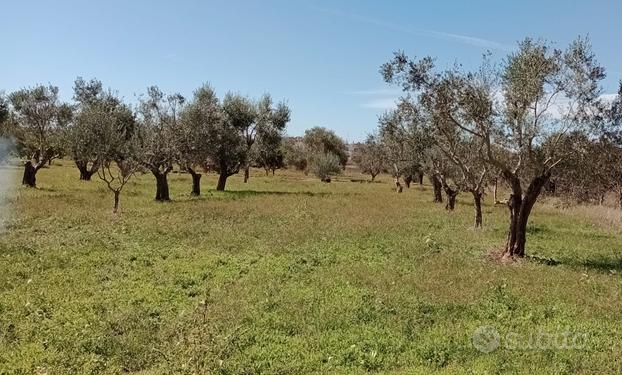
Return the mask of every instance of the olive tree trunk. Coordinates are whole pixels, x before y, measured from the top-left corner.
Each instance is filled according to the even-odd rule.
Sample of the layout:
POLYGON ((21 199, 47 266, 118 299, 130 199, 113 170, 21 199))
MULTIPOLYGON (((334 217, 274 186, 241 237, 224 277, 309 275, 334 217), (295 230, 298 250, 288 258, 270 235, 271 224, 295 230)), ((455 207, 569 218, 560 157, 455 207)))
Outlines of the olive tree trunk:
POLYGON ((434 194, 434 200, 433 202, 437 203, 441 203, 443 202, 442 193, 442 183, 439 177, 435 174, 433 174, 430 178, 431 181, 433 186, 434 194))
POLYGON ((197 173, 194 169, 190 168, 187 168, 187 169, 189 173, 192 177, 192 188, 191 195, 194 196, 198 196, 201 194, 200 187, 200 182, 202 175, 203 174, 197 173))
POLYGON ((449 187, 445 187, 445 192, 447 196, 447 202, 445 208, 446 210, 453 211, 455 207, 456 198, 459 192, 458 190, 455 190, 449 187))
POLYGON ((24 166, 24 172, 23 177, 22 184, 29 187, 36 187, 36 174, 38 170, 39 169, 35 167, 31 161, 27 161, 24 166))
POLYGON ((168 173, 154 170, 152 172, 156 179, 156 192, 155 201, 170 201, 170 196, 169 192, 168 179, 167 180, 168 173))
POLYGON ((80 173, 80 180, 85 181, 90 181, 92 176, 96 173, 99 167, 96 163, 92 164, 91 168, 88 168, 88 162, 79 160, 76 160, 75 163, 80 173))
POLYGON ((228 176, 228 175, 226 172, 226 171, 221 170, 217 184, 216 190, 219 191, 224 191, 225 189, 226 183, 228 176))
POLYGON ((547 172, 539 175, 532 180, 525 194, 522 194, 522 190, 520 184, 520 180, 515 176, 508 174, 504 176, 512 188, 512 193, 508 201, 508 205, 510 217, 510 222, 504 254, 504 257, 524 257, 525 253, 526 235, 529 216, 534 205, 543 188, 544 184, 549 180, 551 173, 547 172))
POLYGON ((117 213, 118 212, 120 196, 120 191, 114 191, 114 202, 113 213, 117 213))
POLYGON ((404 181, 407 188, 410 188, 411 182, 412 184, 413 176, 411 175, 407 175, 405 176, 404 177, 404 181))
POLYGON ((247 183, 249 179, 250 175, 250 166, 248 163, 245 167, 244 172, 244 183, 247 183))
POLYGON ((483 193, 479 191, 472 191, 474 202, 475 218, 474 223, 474 227, 477 228, 481 228, 482 226, 482 211, 481 202, 483 193))

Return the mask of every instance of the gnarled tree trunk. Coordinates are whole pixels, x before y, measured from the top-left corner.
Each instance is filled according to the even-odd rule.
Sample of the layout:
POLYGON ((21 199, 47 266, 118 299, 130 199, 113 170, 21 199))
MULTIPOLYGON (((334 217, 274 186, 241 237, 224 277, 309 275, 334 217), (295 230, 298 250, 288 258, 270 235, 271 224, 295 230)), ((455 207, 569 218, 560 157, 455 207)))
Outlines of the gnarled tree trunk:
POLYGON ((76 160, 75 163, 80 172, 80 180, 85 181, 90 181, 92 176, 92 175, 96 173, 99 167, 96 162, 92 164, 90 170, 88 167, 88 162, 80 160, 76 160))
POLYGON ((33 165, 32 160, 31 162, 30 160, 25 163, 24 168, 24 172, 23 177, 22 184, 29 187, 36 187, 36 174, 38 170, 37 166, 33 165))
POLYGON ((201 192, 200 191, 200 182, 202 175, 198 173, 191 168, 187 168, 187 170, 192 177, 192 188, 191 195, 194 196, 199 196, 201 192))
POLYGON ((455 190, 448 186, 445 187, 445 192, 447 196, 447 202, 445 208, 447 210, 453 211, 455 207, 456 198, 459 192, 458 190, 455 190))
POLYGON ((404 177, 404 181, 407 188, 410 188, 411 183, 413 179, 413 176, 411 175, 407 175, 404 177))
POLYGON ((218 181, 216 189, 218 191, 224 191, 225 189, 226 181, 228 177, 226 171, 222 170, 220 172, 218 181))
POLYGON ((433 174, 430 179, 433 185, 434 195, 434 200, 433 202, 437 203, 441 203, 443 202, 442 193, 442 183, 439 177, 435 174, 433 174))
POLYGON ((151 170, 156 179, 156 192, 155 201, 170 201, 169 187, 167 178, 168 172, 162 172, 158 170, 151 170))
POLYGON ((508 201, 510 217, 510 224, 504 253, 504 257, 524 257, 525 253, 526 235, 528 219, 532 209, 545 183, 549 180, 551 173, 547 172, 534 178, 531 182, 525 194, 523 196, 519 178, 512 175, 506 174, 504 176, 512 188, 512 193, 508 201))

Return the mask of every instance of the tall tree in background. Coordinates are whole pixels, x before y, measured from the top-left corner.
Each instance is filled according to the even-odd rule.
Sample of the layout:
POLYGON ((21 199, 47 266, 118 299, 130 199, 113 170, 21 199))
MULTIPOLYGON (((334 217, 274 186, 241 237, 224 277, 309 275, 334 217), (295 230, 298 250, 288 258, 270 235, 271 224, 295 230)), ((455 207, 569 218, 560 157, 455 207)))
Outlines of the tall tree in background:
POLYGON ((242 168, 244 169, 244 182, 247 182, 249 178, 251 158, 251 149, 254 143, 258 124, 258 113, 257 108, 253 102, 248 98, 237 94, 228 93, 223 100, 222 107, 229 125, 238 130, 243 135, 245 146, 245 155, 242 168))
POLYGON ((141 100, 139 107, 139 112, 141 116, 140 138, 142 142, 140 156, 145 167, 150 170, 156 179, 156 190, 155 201, 169 201, 170 197, 168 181, 168 175, 173 169, 173 165, 179 155, 178 151, 175 133, 179 125, 179 114, 185 99, 179 94, 165 95, 156 85, 149 88, 146 97, 141 100))
POLYGON ((411 60, 402 53, 396 53, 393 60, 382 66, 381 72, 387 82, 400 84, 404 90, 416 97, 422 97, 443 121, 452 122, 455 130, 472 137, 478 143, 481 156, 491 167, 499 170, 512 192, 509 199, 510 222, 504 253, 504 257, 521 257, 525 255, 526 229, 529 215, 544 185, 550 178, 554 168, 561 160, 556 152, 559 139, 570 130, 587 132, 586 126, 591 120, 592 110, 599 101, 600 89, 599 83, 604 77, 604 69, 596 62, 588 40, 579 37, 564 51, 552 48, 547 44, 529 39, 519 43, 517 51, 510 54, 504 62, 499 73, 485 63, 479 73, 465 73, 457 69, 436 73, 433 60, 428 57, 418 60, 411 60), (546 142, 552 145, 545 150, 540 146, 546 142), (502 99, 495 96, 498 92, 502 93, 502 99))
POLYGON ((93 79, 88 82, 79 77, 74 83, 74 99, 77 104, 74 120, 68 128, 67 135, 67 148, 80 173, 80 180, 90 181, 92 175, 96 173, 100 166, 99 149, 101 141, 101 134, 97 128, 108 126, 103 123, 114 120, 118 125, 118 130, 128 137, 133 133, 135 124, 134 116, 130 108, 121 102, 112 92, 104 90, 100 81, 93 79))
POLYGON ((429 155, 430 141, 425 130, 424 119, 413 112, 399 108, 381 115, 378 126, 379 136, 389 169, 395 180, 396 186, 399 192, 401 187, 399 179, 404 177, 408 187, 408 179, 424 170, 430 173, 431 181, 438 181, 434 186, 435 202, 442 201, 442 192, 440 182, 429 162, 429 155))
POLYGON ((232 94, 227 94, 222 104, 223 112, 222 120, 209 124, 208 130, 207 143, 208 155, 215 169, 219 174, 216 190, 220 191, 224 191, 228 177, 238 173, 248 159, 248 152, 246 140, 243 132, 249 123, 247 102, 232 94))
POLYGON ((192 189, 191 194, 195 196, 200 195, 200 187, 201 173, 197 172, 197 167, 209 164, 209 145, 210 129, 218 124, 222 122, 222 112, 219 101, 213 89, 208 85, 204 85, 195 91, 193 99, 184 109, 181 116, 181 120, 176 131, 178 159, 178 164, 192 176, 192 189))
POLYGON ((374 181, 376 176, 378 175, 387 168, 387 164, 384 149, 378 138, 380 138, 375 134, 369 134, 364 143, 357 148, 353 157, 354 161, 358 166, 362 173, 369 174, 371 177, 371 181, 374 181))
POLYGON ((10 94, 9 98, 16 121, 13 135, 17 142, 20 153, 28 159, 25 164, 22 184, 31 187, 36 187, 36 174, 43 166, 62 153, 63 141, 63 131, 72 118, 72 108, 67 104, 61 103, 58 96, 59 90, 54 86, 39 85, 32 88, 22 89, 10 94))
POLYGON ((252 149, 258 137, 262 134, 273 134, 284 131, 286 126, 290 119, 290 111, 286 104, 282 102, 273 107, 272 99, 269 94, 264 95, 256 102, 239 95, 228 94, 223 101, 223 109, 226 114, 235 127, 240 129, 244 137, 246 147, 247 157, 244 163, 244 182, 247 182, 250 176, 250 166, 252 162, 252 155, 257 153, 252 149))
POLYGON ((284 154, 282 144, 282 132, 275 128, 269 126, 258 131, 256 146, 253 157, 259 167, 263 167, 266 172, 266 176, 271 171, 274 176, 275 170, 285 167, 284 166, 284 154))
POLYGON ((99 178, 105 183, 107 188, 113 193, 114 200, 113 213, 118 213, 121 192, 130 179, 141 167, 142 161, 139 155, 141 151, 137 133, 133 130, 134 116, 128 106, 120 104, 111 113, 109 107, 104 111, 94 111, 100 116, 97 120, 89 123, 98 125, 86 128, 93 133, 88 137, 99 140, 91 151, 92 155, 95 155, 96 162, 99 167, 96 172, 99 178))

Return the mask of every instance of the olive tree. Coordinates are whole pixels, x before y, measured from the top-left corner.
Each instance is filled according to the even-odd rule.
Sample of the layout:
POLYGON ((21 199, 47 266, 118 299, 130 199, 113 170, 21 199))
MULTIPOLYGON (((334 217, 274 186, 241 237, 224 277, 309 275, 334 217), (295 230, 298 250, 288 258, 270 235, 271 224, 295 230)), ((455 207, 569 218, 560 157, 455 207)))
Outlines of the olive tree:
MULTIPOLYGON (((460 80, 455 77, 447 77, 449 78, 439 83, 439 87, 432 93, 436 96, 420 95, 418 102, 404 98, 400 106, 401 111, 406 111, 409 116, 424 116, 425 130, 431 145, 427 152, 437 154, 430 158, 442 187, 445 191, 448 202, 446 209, 453 210, 457 194, 461 191, 470 192, 473 198, 474 212, 474 226, 477 228, 482 226, 482 213, 481 204, 487 182, 489 166, 480 155, 480 140, 471 134, 464 132, 445 116, 444 112, 436 110, 436 105, 440 102, 445 103, 458 100, 455 96, 460 88, 460 80), (454 182, 452 187, 448 181, 454 182)), ((492 111, 491 107, 480 108, 481 111, 492 111)))
POLYGON ((238 95, 228 94, 223 103, 223 109, 227 116, 236 128, 240 129, 243 135, 246 147, 246 152, 247 156, 244 162, 244 182, 247 182, 250 176, 250 168, 254 152, 253 147, 258 138, 262 134, 271 134, 284 131, 286 126, 290 119, 290 110, 286 104, 282 102, 274 106, 271 96, 267 94, 262 96, 259 100, 255 102, 248 98, 238 95))
POLYGON ((96 172, 99 178, 105 183, 107 188, 113 193, 114 200, 113 213, 118 213, 121 192, 130 179, 142 166, 142 161, 139 157, 140 147, 137 133, 131 130, 130 123, 135 120, 128 106, 118 105, 117 112, 103 117, 97 122, 98 126, 90 128, 93 137, 99 140, 98 144, 92 151, 96 158, 96 162, 99 167, 96 172))
POLYGON ((386 169, 386 159, 384 149, 378 138, 378 135, 374 134, 369 134, 366 139, 365 142, 358 147, 353 158, 355 162, 358 166, 362 173, 369 174, 371 177, 371 181, 374 181, 376 176, 386 169))
POLYGON ((67 129, 67 148, 80 173, 80 180, 89 181, 99 168, 101 159, 98 153, 101 140, 97 127, 104 126, 102 122, 113 120, 119 123, 119 131, 129 135, 134 131, 134 116, 130 108, 126 105, 109 90, 105 91, 100 81, 93 79, 88 82, 79 77, 74 83, 74 99, 77 103, 74 120, 67 129))
POLYGON ((245 109, 233 110, 234 107, 238 106, 245 107, 237 96, 228 93, 223 100, 222 106, 223 110, 223 115, 221 120, 210 123, 207 130, 207 143, 208 155, 215 169, 219 174, 216 190, 220 191, 224 191, 228 177, 238 173, 248 158, 248 151, 245 137, 243 132, 249 122, 244 119, 245 109))
POLYGON ((12 134, 18 144, 18 150, 27 160, 24 166, 23 185, 30 187, 36 187, 36 174, 44 165, 62 154, 63 146, 63 131, 72 118, 72 107, 60 101, 58 87, 39 85, 34 87, 22 89, 9 94, 9 99, 14 117, 15 123, 12 134))
POLYGON ((168 175, 172 170, 178 155, 177 140, 175 132, 178 128, 180 110, 184 103, 184 98, 179 94, 165 95, 156 85, 149 88, 146 97, 142 98, 139 105, 141 150, 138 155, 141 159, 143 164, 156 178, 156 190, 155 201, 170 201, 170 196, 168 182, 168 175))
POLYGON ((210 164, 210 155, 209 144, 210 130, 214 125, 222 122, 222 110, 220 106, 219 100, 214 91, 209 85, 204 85, 195 91, 192 101, 186 105, 181 115, 181 119, 175 132, 177 140, 177 160, 180 166, 192 176, 192 189, 191 194, 195 196, 200 195, 200 187, 201 173, 197 172, 198 167, 210 164))
POLYGON ((398 193, 402 188, 399 178, 403 178, 408 188, 413 176, 426 171, 429 175, 434 187, 434 202, 442 202, 442 188, 440 180, 432 164, 434 154, 430 153, 430 141, 425 129, 422 116, 415 116, 415 112, 405 110, 401 105, 398 109, 390 111, 380 116, 378 126, 379 138, 389 169, 395 180, 398 193))
POLYGON ((597 63, 588 40, 579 37, 565 50, 556 49, 543 42, 526 39, 518 44, 518 48, 508 55, 498 70, 485 62, 479 72, 464 72, 457 68, 444 71, 436 71, 433 59, 428 57, 418 60, 408 58, 404 53, 398 52, 393 59, 380 69, 387 82, 400 84, 406 92, 421 98, 439 120, 449 124, 454 130, 478 143, 477 149, 485 163, 499 171, 512 191, 508 203, 510 219, 504 257, 524 257, 528 218, 543 187, 549 180, 554 169, 562 160, 556 152, 559 139, 570 130, 586 132, 593 108, 600 95, 600 82, 604 77, 604 69, 597 63), (540 146, 547 141, 551 146, 545 150, 540 146))
POLYGON ((258 133, 255 151, 253 153, 253 157, 257 165, 265 170, 267 175, 271 171, 274 176, 275 170, 285 167, 284 166, 284 153, 282 145, 282 132, 274 128, 265 128, 257 132, 258 133))

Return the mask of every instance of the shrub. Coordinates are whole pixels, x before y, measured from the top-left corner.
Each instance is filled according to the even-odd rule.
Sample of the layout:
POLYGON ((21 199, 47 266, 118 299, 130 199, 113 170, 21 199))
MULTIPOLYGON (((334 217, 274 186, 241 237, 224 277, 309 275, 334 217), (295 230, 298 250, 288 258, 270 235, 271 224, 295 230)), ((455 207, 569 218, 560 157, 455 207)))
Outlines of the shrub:
POLYGON ((330 182, 330 176, 341 173, 341 166, 339 157, 337 155, 330 153, 323 153, 311 156, 310 161, 310 169, 312 173, 318 177, 324 182, 330 182))

